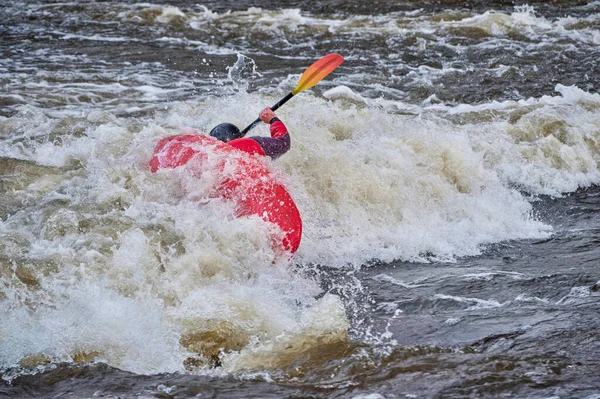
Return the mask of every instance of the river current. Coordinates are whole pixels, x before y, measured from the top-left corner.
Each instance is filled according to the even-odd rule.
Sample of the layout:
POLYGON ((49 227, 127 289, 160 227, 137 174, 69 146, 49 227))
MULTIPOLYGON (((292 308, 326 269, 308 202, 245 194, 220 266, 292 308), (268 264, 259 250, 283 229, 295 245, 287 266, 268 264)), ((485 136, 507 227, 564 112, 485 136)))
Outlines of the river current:
MULTIPOLYGON (((596 1, 326 1, 117 2, 0 1, 0 397, 243 398, 600 398, 600 66, 600 2, 596 1), (258 218, 234 218, 231 203, 206 200, 206 189, 183 168, 151 174, 147 164, 160 137, 185 131, 205 132, 223 121, 245 126, 296 86, 301 73, 315 60, 335 51, 346 61, 313 89, 300 93, 277 112, 292 134, 292 150, 268 166, 290 191, 304 219, 302 244, 290 262, 273 263, 267 224, 258 218)), ((268 135, 268 128, 261 124, 251 134, 268 135)))

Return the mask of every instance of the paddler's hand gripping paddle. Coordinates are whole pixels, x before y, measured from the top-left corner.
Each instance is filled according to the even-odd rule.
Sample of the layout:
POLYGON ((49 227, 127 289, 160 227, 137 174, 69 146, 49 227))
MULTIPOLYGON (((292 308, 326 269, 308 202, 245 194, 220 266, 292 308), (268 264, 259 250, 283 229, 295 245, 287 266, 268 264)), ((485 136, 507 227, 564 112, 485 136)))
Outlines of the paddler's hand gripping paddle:
MULTIPOLYGON (((327 76, 341 64, 343 63, 344 59, 340 54, 333 53, 323 57, 311 65, 302 75, 296 88, 289 93, 270 108, 274 111, 284 104, 295 95, 314 86, 327 76)), ((242 135, 240 138, 262 121, 258 117, 255 121, 241 131, 242 135)))

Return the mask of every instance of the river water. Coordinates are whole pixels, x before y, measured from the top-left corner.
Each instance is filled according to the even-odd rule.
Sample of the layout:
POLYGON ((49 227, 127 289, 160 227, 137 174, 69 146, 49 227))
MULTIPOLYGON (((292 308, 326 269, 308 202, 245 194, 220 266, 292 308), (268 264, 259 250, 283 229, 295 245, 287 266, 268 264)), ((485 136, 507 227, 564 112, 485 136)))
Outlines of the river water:
MULTIPOLYGON (((0 397, 234 398, 343 398, 366 399, 439 397, 600 398, 600 94, 600 1, 507 2, 501 1, 296 1, 122 2, 49 2, 17 0, 0 4, 0 397), (304 219, 302 244, 291 262, 274 263, 265 223, 258 219, 236 219, 228 202, 204 200, 207 192, 182 169, 151 174, 146 165, 159 138, 191 129, 202 132, 224 121, 244 127, 295 86, 301 73, 314 61, 333 51, 345 56, 345 63, 313 89, 300 94, 277 112, 291 131, 293 149, 268 167, 287 185, 304 219)), ((264 124, 253 134, 268 135, 264 124)))

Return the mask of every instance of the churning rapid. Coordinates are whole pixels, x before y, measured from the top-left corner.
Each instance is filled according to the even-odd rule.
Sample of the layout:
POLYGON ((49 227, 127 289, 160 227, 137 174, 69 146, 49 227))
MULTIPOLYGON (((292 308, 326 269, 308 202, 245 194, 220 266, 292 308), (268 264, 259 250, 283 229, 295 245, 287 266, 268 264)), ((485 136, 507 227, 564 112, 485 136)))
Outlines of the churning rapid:
MULTIPOLYGON (((513 6, 421 1, 399 2, 253 2, 188 4, 182 1, 132 4, 114 1, 53 3, 17 0, 0 8, 0 392, 15 397, 97 393, 127 397, 187 397, 202 393, 219 397, 470 397, 596 397, 600 393, 598 331, 600 211, 600 69, 600 1, 558 2, 513 6), (274 227, 257 217, 235 218, 232 203, 208 197, 211 181, 200 180, 185 167, 151 173, 147 165, 159 138, 186 131, 206 132, 223 121, 244 127, 294 87, 305 67, 331 51, 345 56, 345 63, 312 90, 301 93, 276 112, 291 131, 292 150, 267 166, 288 188, 303 217, 302 243, 291 262, 274 260, 268 234, 274 227)), ((264 123, 251 134, 268 135, 264 123)))

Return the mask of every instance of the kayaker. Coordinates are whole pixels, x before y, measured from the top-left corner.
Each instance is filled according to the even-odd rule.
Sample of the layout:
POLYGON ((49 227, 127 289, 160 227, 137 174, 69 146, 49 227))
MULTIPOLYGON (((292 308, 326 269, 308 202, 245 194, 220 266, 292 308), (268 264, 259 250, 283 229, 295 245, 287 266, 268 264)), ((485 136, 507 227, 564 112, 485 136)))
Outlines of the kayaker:
POLYGON ((228 123, 223 123, 218 125, 212 129, 209 135, 234 147, 251 154, 257 154, 275 159, 281 156, 289 150, 291 145, 290 136, 285 125, 268 106, 260 112, 259 117, 263 122, 269 124, 271 137, 267 137, 255 136, 243 139, 241 131, 235 125, 228 123))
POLYGON ((151 172, 155 173, 161 169, 173 169, 191 162, 188 171, 189 176, 202 176, 209 168, 212 172, 208 181, 213 183, 212 188, 205 191, 206 198, 219 198, 232 202, 235 206, 235 217, 257 216, 268 222, 278 225, 282 234, 275 232, 271 239, 275 253, 279 256, 288 256, 296 251, 300 243, 302 231, 302 218, 290 194, 260 157, 241 157, 239 151, 276 158, 290 149, 290 137, 285 126, 270 108, 265 108, 259 115, 259 120, 270 124, 271 137, 261 137, 241 138, 242 134, 234 125, 222 124, 213 129, 209 136, 192 132, 165 137, 158 141, 149 164, 151 172))

